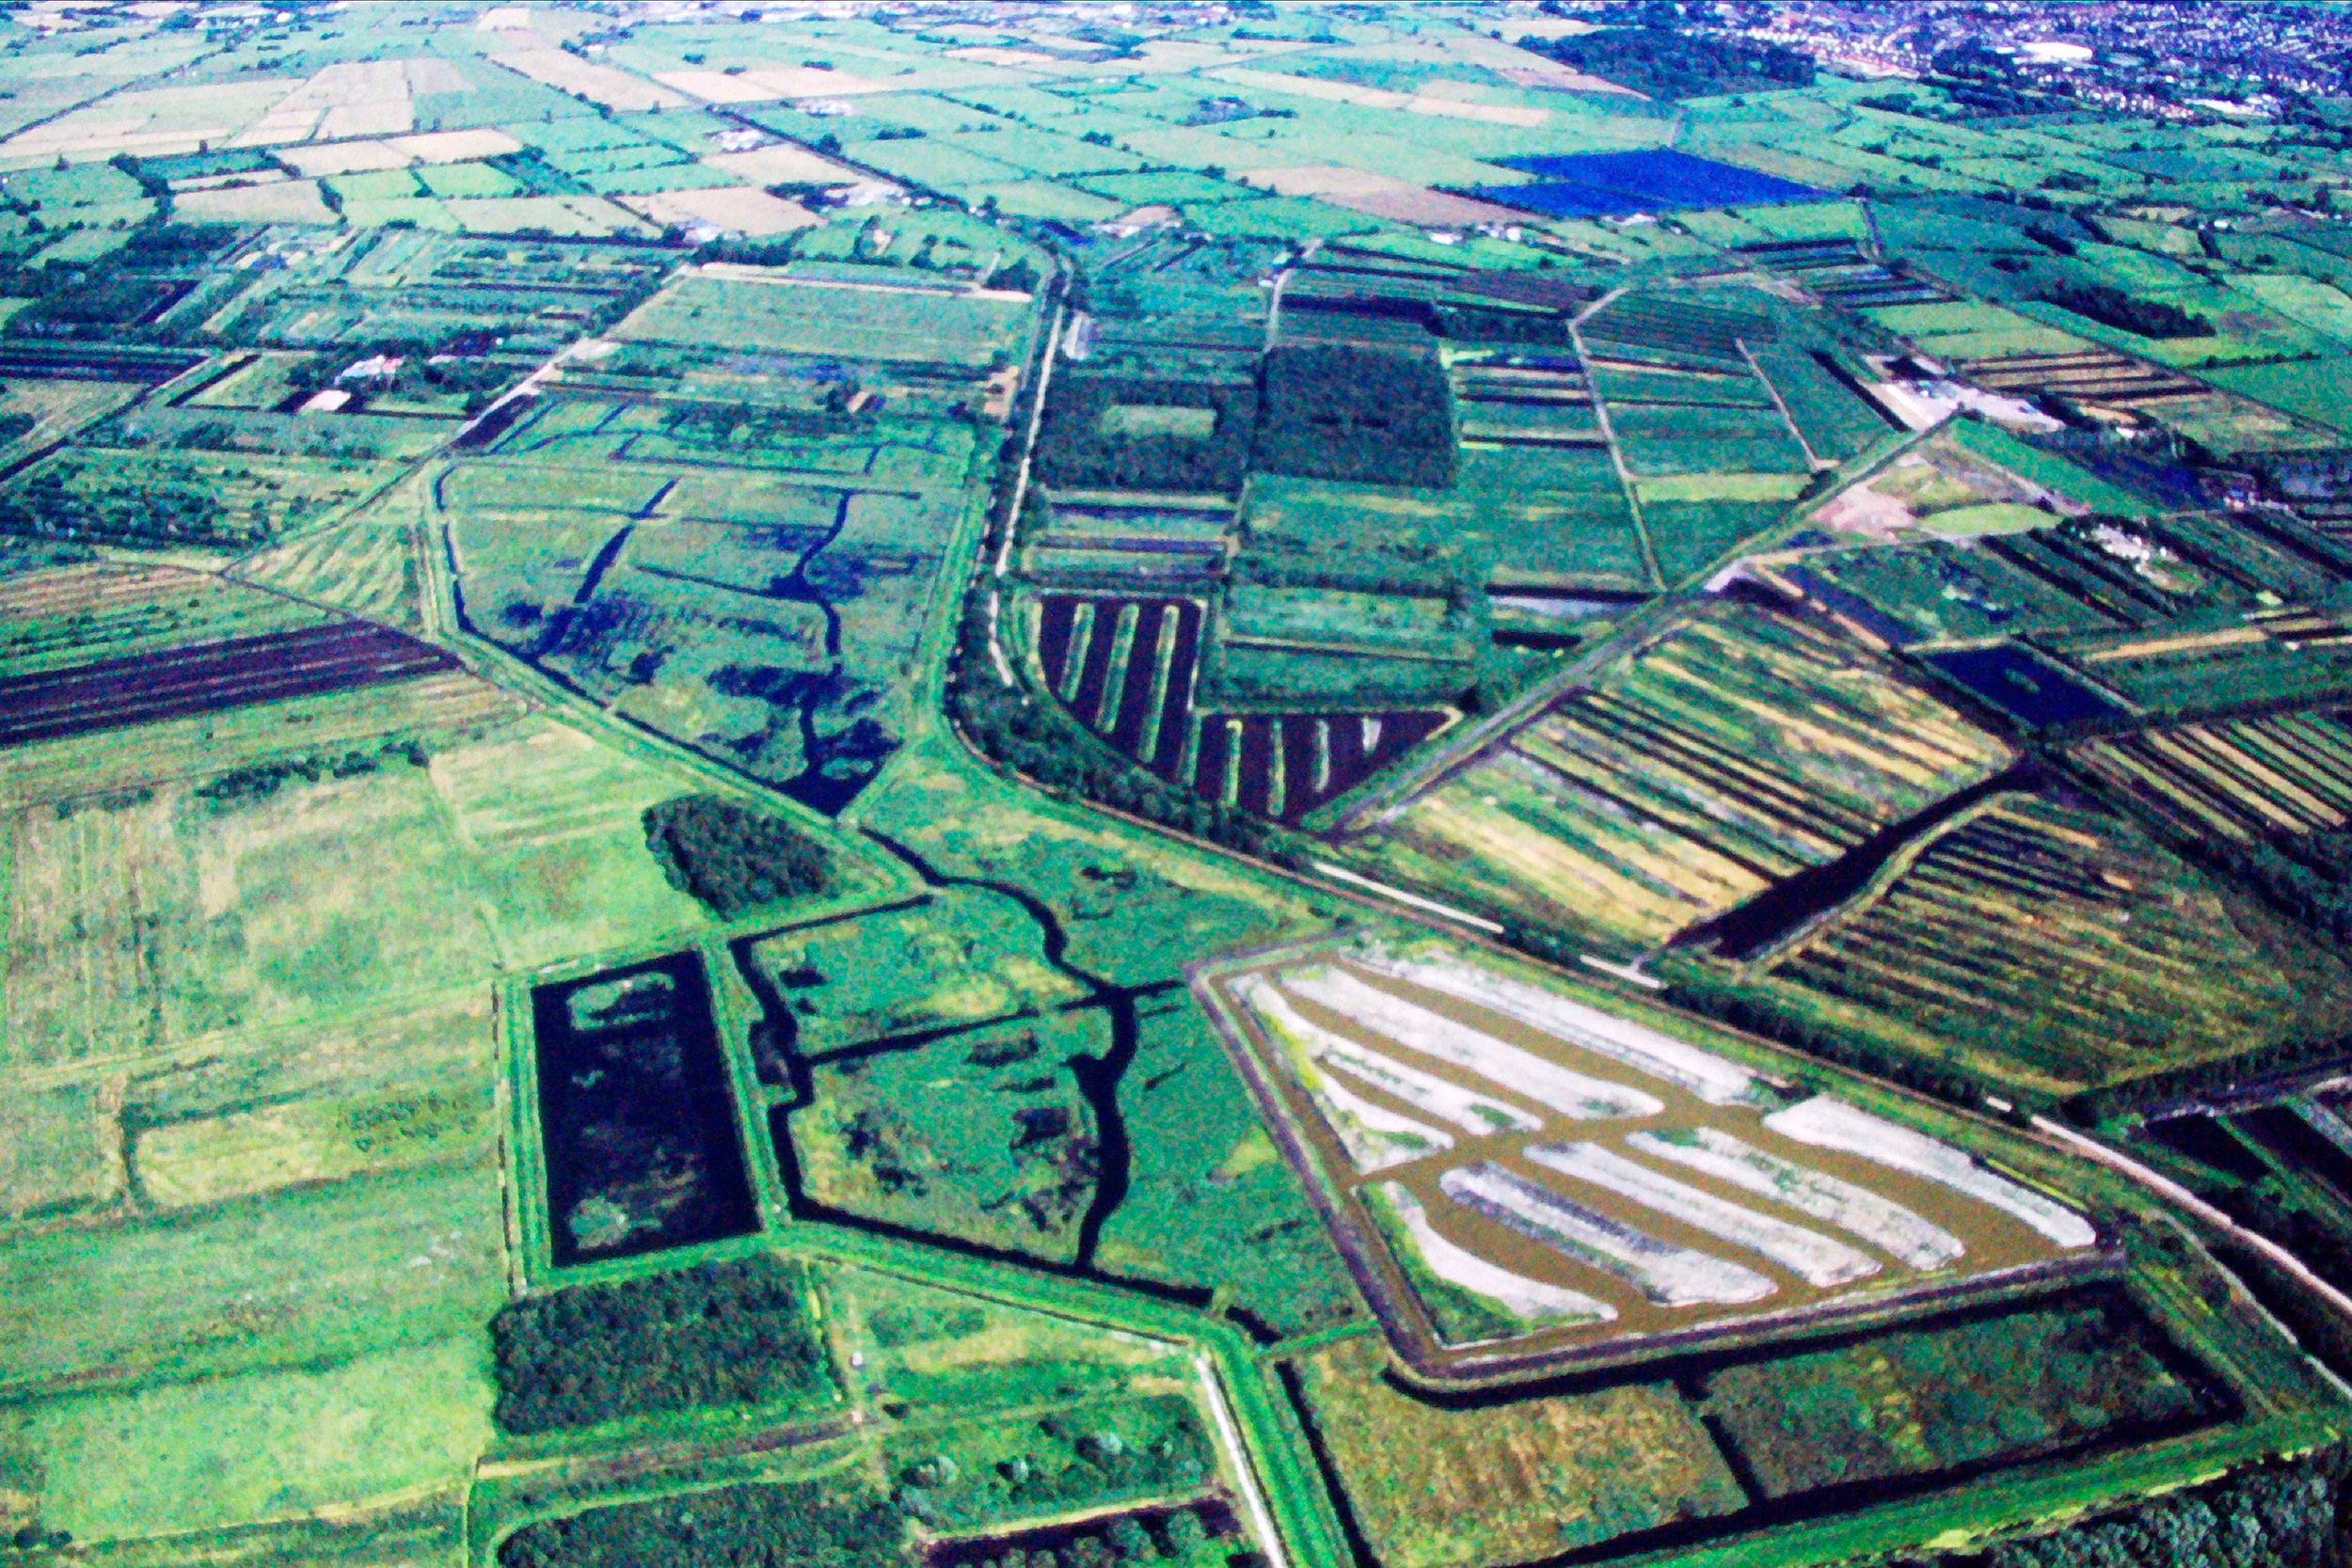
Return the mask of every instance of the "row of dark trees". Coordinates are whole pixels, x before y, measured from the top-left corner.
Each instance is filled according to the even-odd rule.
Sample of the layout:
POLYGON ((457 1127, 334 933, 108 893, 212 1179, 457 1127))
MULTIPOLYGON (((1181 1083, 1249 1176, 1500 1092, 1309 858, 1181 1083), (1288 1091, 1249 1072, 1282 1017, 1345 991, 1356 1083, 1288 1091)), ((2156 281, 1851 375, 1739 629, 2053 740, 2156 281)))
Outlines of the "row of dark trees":
POLYGON ((2091 283, 2065 283, 2045 289, 2038 297, 2044 302, 2117 329, 2151 339, 2194 338, 2211 335, 2211 322, 2169 303, 2138 298, 2110 285, 2091 283))
POLYGON ((502 1543, 499 1556, 503 1568, 871 1568, 902 1560, 904 1528, 898 1514, 878 1500, 817 1485, 781 1486, 743 1485, 600 1509, 528 1525, 502 1543))
POLYGON ((250 804, 272 797, 285 784, 297 779, 313 784, 323 778, 342 779, 376 771, 387 760, 397 757, 420 768, 428 765, 429 752, 423 741, 407 737, 371 751, 355 751, 339 754, 303 752, 231 770, 197 788, 194 794, 213 804, 230 807, 250 804))
POLYGON ((647 846, 673 885, 699 899, 723 917, 730 918, 766 903, 823 891, 831 882, 830 862, 823 847, 785 818, 750 810, 718 796, 695 795, 656 804, 643 814, 647 846))
POLYGON ((2323 1568, 2339 1560, 2334 1552, 2336 1480, 2325 1465, 2309 1461, 2292 1465, 2250 1471, 2184 1493, 2158 1497, 2123 1515, 2092 1521, 2034 1539, 2002 1544, 1984 1554, 1946 1560, 1958 1568, 2120 1568, 2161 1564, 2166 1568, 2323 1568))
POLYGON ((1807 55, 1778 45, 1754 41, 1739 35, 1698 31, 1668 22, 1662 10, 1646 25, 1604 28, 1576 36, 1550 40, 1522 39, 1520 47, 1542 54, 1574 70, 1600 77, 1655 99, 1678 99, 1748 90, 1776 90, 1812 86, 1816 66, 1807 55))
MULTIPOLYGON (((1161 1561, 1191 1562, 1212 1547, 1213 1539, 1198 1510, 1183 1509, 1168 1514, 1155 1530, 1136 1515, 1123 1515, 1104 1525, 1078 1529, 1052 1548, 1023 1550, 1015 1547, 977 1563, 973 1568, 1115 1568, 1120 1564, 1138 1564, 1161 1561)), ((1262 1560, 1250 1552, 1252 1562, 1262 1560)))
POLYGON ((739 1260, 715 1262, 660 1276, 572 1288, 511 1303, 491 1323, 499 1385, 496 1419, 509 1433, 535 1433, 666 1410, 766 1402, 818 1387, 828 1375, 825 1358, 805 1317, 797 1273, 786 1260, 764 1255, 739 1260))
POLYGON ((1551 311, 1497 309, 1440 303, 1432 307, 1429 325, 1437 335, 1448 339, 1551 346, 1571 345, 1573 341, 1569 317, 1551 311))

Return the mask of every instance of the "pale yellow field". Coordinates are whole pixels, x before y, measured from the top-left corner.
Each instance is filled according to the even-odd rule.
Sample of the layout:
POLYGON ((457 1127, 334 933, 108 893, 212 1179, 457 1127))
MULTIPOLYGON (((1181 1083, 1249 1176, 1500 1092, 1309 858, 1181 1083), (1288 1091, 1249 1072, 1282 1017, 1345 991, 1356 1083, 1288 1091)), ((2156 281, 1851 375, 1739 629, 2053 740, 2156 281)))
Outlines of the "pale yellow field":
POLYGON ((1238 176, 1243 182, 1285 196, 1302 196, 1330 198, 1400 193, 1420 188, 1394 177, 1346 166, 1324 165, 1288 166, 1249 170, 1238 176))
POLYGON ((705 166, 750 184, 853 182, 865 178, 852 169, 797 146, 787 144, 733 153, 715 154, 700 160, 705 166))
MULTIPOLYGON (((22 1443, 46 1478, 40 1498, 44 1522, 88 1539, 142 1535, 161 1517, 186 1530, 221 1529, 268 1519, 349 1515, 357 1503, 460 1486, 490 1439, 491 1387, 479 1346, 471 1337, 377 1353, 328 1369, 300 1368, 57 1399, 26 1406, 21 1418, 22 1443)), ((190 1560, 233 1560, 200 1549, 190 1560)))
POLYGON ((233 148, 272 147, 307 141, 313 135, 323 113, 315 109, 297 107, 282 111, 274 110, 256 120, 244 131, 221 145, 233 148))
POLYGON ((1336 206, 1398 221, 1421 224, 1460 224, 1524 221, 1524 214, 1497 205, 1440 192, 1392 177, 1350 167, 1325 165, 1250 170, 1238 174, 1243 182, 1287 196, 1311 197, 1336 206))
POLYGON ((215 1203, 303 1182, 346 1180, 362 1174, 439 1162, 486 1149, 493 1134, 490 1047, 486 1005, 480 1006, 467 1056, 447 1063, 440 1073, 411 1072, 404 1084, 365 1093, 324 1091, 317 1097, 149 1130, 136 1136, 132 1156, 143 1198, 166 1210, 215 1203))
POLYGON ((655 85, 628 72, 590 63, 560 49, 544 49, 490 55, 492 62, 564 92, 581 94, 611 108, 629 112, 691 106, 693 101, 682 93, 655 85))
MULTIPOLYGON (((335 1018, 481 988, 491 975, 702 924, 701 906, 671 886, 644 845, 641 810, 681 788, 669 775, 533 720, 479 741, 435 752, 427 768, 394 753, 346 778, 290 779, 258 800, 212 802, 184 785, 164 785, 144 796, 20 810, 8 823, 13 859, 3 1068, 57 1074, 182 1053, 196 1042, 326 1028, 335 1018), (526 755, 534 768, 526 789, 510 769, 526 755)), ((226 1178, 185 1177, 180 1191, 215 1191, 226 1178)), ((306 1123, 278 1132, 314 1143, 326 1135, 306 1123)), ((265 1130, 230 1139, 238 1149, 265 1143, 265 1130)), ((333 763, 342 753, 318 746, 309 753, 333 763)))
POLYGON ((837 71, 809 67, 748 70, 739 74, 707 71, 655 72, 655 79, 681 91, 712 103, 763 102, 787 98, 834 97, 890 90, 888 85, 837 71))
POLYGON ((178 193, 173 199, 174 216, 187 222, 335 224, 340 215, 323 203, 315 180, 301 180, 178 193))
POLYGON ((102 159, 122 152, 151 156, 195 150, 199 142, 220 144, 262 116, 287 92, 287 81, 266 80, 121 93, 22 132, 0 143, 0 158, 61 155, 75 163, 102 159))
POLYGON ((314 111, 322 115, 314 134, 317 139, 329 140, 401 134, 413 128, 410 90, 403 62, 397 60, 348 61, 324 68, 272 109, 274 115, 290 116, 298 112, 314 111))
POLYGON ((702 223, 753 236, 771 235, 817 225, 823 220, 798 204, 750 187, 691 190, 616 198, 656 224, 688 226, 702 223))
MULTIPOLYGON (((402 62, 410 95, 461 93, 472 90, 470 82, 451 62, 437 57, 417 56, 402 62)), ((451 135, 464 133, 446 133, 451 135)))
POLYGON ((361 140, 334 144, 283 148, 274 155, 305 177, 403 168, 415 160, 384 141, 361 140))
POLYGON ((1358 105, 1530 128, 1549 122, 1550 111, 1536 106, 1475 103, 1432 94, 1413 95, 1353 84, 1238 68, 1226 68, 1215 72, 1218 79, 1298 97, 1347 103, 1358 105))
POLYGON ((504 132, 490 127, 432 133, 390 139, 386 145, 411 159, 427 164, 454 163, 519 151, 524 144, 504 132))
POLYGON ((466 231, 501 233, 541 227, 557 235, 596 235, 649 232, 648 227, 638 216, 604 198, 587 196, 454 199, 441 203, 444 210, 466 231))

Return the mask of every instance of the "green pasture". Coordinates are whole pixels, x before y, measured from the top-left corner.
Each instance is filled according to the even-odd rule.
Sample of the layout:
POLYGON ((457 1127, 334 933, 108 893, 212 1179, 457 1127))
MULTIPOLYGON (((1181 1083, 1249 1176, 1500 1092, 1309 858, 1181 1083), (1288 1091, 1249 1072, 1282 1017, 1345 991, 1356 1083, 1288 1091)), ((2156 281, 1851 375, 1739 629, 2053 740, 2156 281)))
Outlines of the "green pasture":
POLYGON ((375 203, 395 201, 419 195, 421 190, 417 177, 408 169, 391 169, 328 176, 321 182, 345 202, 375 203))
POLYGON ((1170 204, 1187 208, 1199 204, 1234 200, 1253 196, 1251 188, 1238 182, 1211 179, 1190 171, 1168 170, 1136 173, 1109 173, 1088 176, 1073 182, 1081 188, 1128 205, 1170 204))
POLYGON ((2294 274, 2236 274, 2231 279, 2233 288, 2259 300, 2264 307, 2335 341, 2338 344, 2352 345, 2352 297, 2334 285, 2294 274))
POLYGON ((997 162, 1012 164, 1048 180, 1136 169, 1144 161, 1137 155, 1040 128, 1009 124, 983 132, 936 139, 938 144, 997 162))
POLYGON ((0 1423, 49 1478, 38 1493, 43 1522, 86 1541, 218 1529, 462 1485, 489 1440, 491 1394, 485 1341, 472 1333, 370 1354, 329 1367, 300 1367, 111 1393, 73 1395, 18 1407, 0 1423))
POLYGON ((1468 651, 1449 660, 1299 650, 1226 642, 1217 646, 1200 674, 1203 700, 1263 709, 1310 710, 1439 705, 1454 698, 1474 677, 1468 651))
POLYGON ((1937 357, 1964 361, 2017 356, 2071 353, 2083 347, 2083 339, 2094 336, 2080 318, 2046 306, 2021 306, 2017 311, 1973 302, 1870 308, 1862 313, 1937 357), (2063 331, 2052 325, 2063 321, 2063 331))
POLYGON ((1031 172, 1024 166, 1010 160, 992 157, 941 137, 844 142, 842 157, 921 186, 957 196, 971 185, 1017 182, 1031 172))
POLYGON ((2339 431, 2352 436, 2352 404, 2347 404, 2345 388, 2352 386, 2352 356, 2332 356, 2274 364, 2220 367, 2208 372, 2208 378, 2217 386, 2339 431))
POLYGON ((13 1237, 0 1253, 17 1284, 0 1303, 0 1389, 20 1398, 48 1390, 108 1388, 330 1362, 477 1332, 505 1293, 505 1231, 498 1173, 486 1161, 282 1191, 154 1224, 119 1228, 100 1247, 74 1230, 13 1237))
POLYGON ((1204 204, 1185 210, 1188 226, 1217 238, 1268 238, 1295 241, 1360 235, 1381 229, 1385 220, 1303 197, 1270 197, 1204 204))
POLYGON ((1056 219, 1075 223, 1094 223, 1117 216, 1127 209, 1124 204, 1053 180, 1040 179, 967 186, 962 189, 966 199, 992 206, 995 212, 1009 216, 1056 219))
POLYGON ((1227 591, 1223 626, 1226 636, 1297 644, 1359 644, 1438 657, 1460 657, 1464 637, 1444 598, 1399 596, 1317 589, 1283 589, 1237 582, 1227 591))
POLYGON ((748 282, 694 273, 679 278, 613 329, 623 339, 691 344, 722 342, 744 349, 892 360, 920 360, 983 366, 995 355, 1009 353, 1030 323, 1031 309, 1025 301, 976 298, 946 289, 863 288, 784 277, 748 282))
MULTIPOLYGON (((1649 498, 1648 483, 1676 482, 1645 482, 1642 508, 1644 531, 1656 551, 1661 575, 1670 585, 1712 563, 1738 543, 1777 524, 1788 514, 1786 500, 1766 499, 1649 498)), ((1776 479, 1782 476, 1754 476, 1759 479, 1776 479)))

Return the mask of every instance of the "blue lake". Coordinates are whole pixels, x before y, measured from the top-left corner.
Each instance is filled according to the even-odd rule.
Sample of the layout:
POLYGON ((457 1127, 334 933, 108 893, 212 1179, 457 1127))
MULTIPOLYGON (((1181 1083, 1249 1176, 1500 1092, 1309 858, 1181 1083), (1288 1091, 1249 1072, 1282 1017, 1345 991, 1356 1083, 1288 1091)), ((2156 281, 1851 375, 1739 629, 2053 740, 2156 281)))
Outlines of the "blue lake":
POLYGON ((2016 644, 2004 642, 1981 648, 1927 655, 1926 661, 1993 705, 2035 727, 2122 717, 2123 710, 2030 651, 2016 644))
POLYGON ((1529 184, 1486 187, 1474 193, 1487 200, 1557 217, 1616 215, 1641 212, 1836 199, 1836 194, 1672 150, 1649 150, 1638 151, 1502 159, 1505 166, 1539 176, 1529 184))

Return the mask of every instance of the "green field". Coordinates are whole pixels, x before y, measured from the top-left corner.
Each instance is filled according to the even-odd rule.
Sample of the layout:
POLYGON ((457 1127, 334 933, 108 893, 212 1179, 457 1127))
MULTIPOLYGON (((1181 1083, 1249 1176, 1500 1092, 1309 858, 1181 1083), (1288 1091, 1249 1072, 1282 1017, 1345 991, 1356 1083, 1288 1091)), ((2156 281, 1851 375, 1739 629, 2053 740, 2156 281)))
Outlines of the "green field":
POLYGON ((1795 8, 1373 4, 1305 7, 32 6, 0 30, 0 1558, 109 1568, 2318 1568, 2342 1522, 2352 1342, 2297 1275, 2134 1173, 2068 1152, 2074 1128, 2182 1180, 2332 1281, 2352 1256, 2352 1196, 2328 1186, 2330 1091, 2230 1120, 2267 1131, 2227 1170, 2141 1113, 2312 1078, 2352 1030, 2352 505, 2344 499, 2352 310, 2338 8, 2263 19, 2106 7, 2063 60, 2006 9, 1885 37, 1795 8))
POLYGON ((342 1507, 461 1485, 489 1436, 487 1389, 477 1340, 469 1336, 365 1355, 326 1370, 294 1369, 121 1393, 66 1397, 24 1408, 12 1443, 54 1480, 39 1493, 43 1522, 94 1542, 149 1533, 163 1526, 176 1532, 217 1529, 315 1509, 342 1507), (125 1465, 126 1455, 151 1455, 148 1464, 125 1465))

